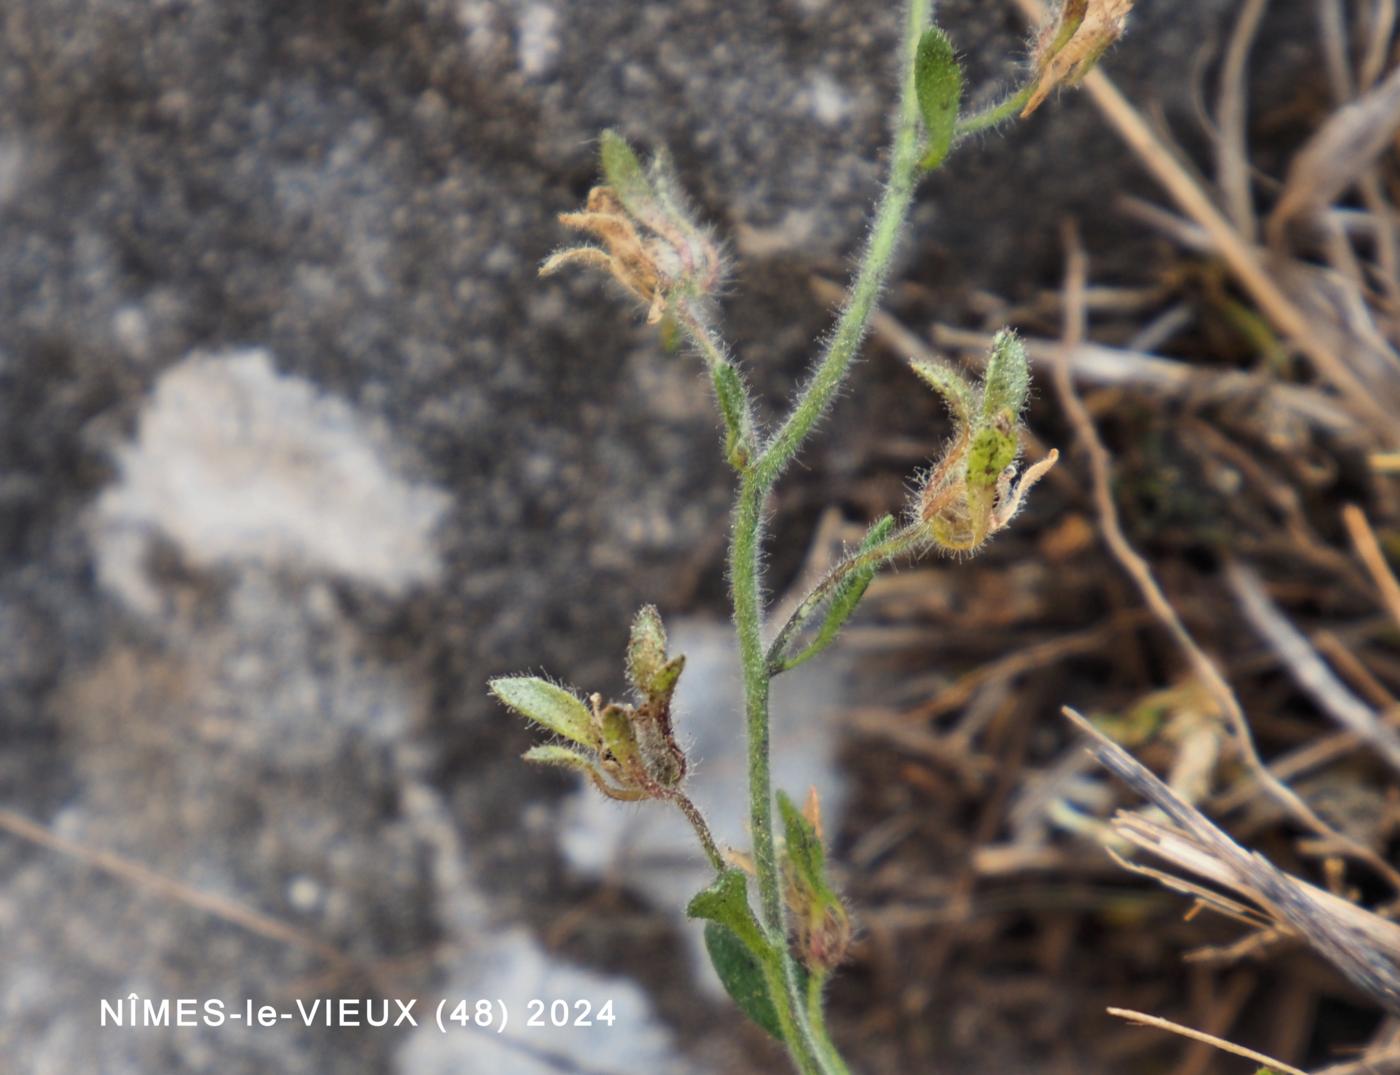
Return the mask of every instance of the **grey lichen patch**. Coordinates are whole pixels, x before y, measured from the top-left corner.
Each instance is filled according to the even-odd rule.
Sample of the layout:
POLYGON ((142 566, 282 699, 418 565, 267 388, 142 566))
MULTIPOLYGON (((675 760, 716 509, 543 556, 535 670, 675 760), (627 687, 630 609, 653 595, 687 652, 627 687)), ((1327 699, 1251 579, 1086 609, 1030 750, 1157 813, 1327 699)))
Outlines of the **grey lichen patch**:
POLYGON ((157 598, 143 568, 149 541, 157 534, 172 542, 191 565, 203 567, 252 562, 350 578, 394 595, 437 578, 441 566, 432 533, 448 504, 449 496, 434 487, 409 480, 389 465, 378 433, 345 402, 324 394, 309 382, 277 373, 268 351, 252 349, 212 355, 195 354, 165 373, 140 418, 135 441, 118 451, 119 480, 98 498, 93 531, 99 577, 105 586, 138 612, 154 612, 157 598))

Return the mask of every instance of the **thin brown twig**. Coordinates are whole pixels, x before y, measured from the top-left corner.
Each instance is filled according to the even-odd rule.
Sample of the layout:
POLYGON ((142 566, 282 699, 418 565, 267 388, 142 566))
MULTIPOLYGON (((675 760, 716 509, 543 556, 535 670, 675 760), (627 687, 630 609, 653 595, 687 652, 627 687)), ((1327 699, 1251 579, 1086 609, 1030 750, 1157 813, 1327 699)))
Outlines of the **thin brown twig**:
MULTIPOLYGON (((1377 853, 1332 828, 1289 787, 1274 775, 1257 750, 1246 716, 1234 692, 1213 661, 1200 648, 1161 589, 1148 564, 1129 543, 1123 531, 1112 493, 1112 460, 1070 378, 1067 360, 1060 360, 1053 368, 1055 388, 1079 441, 1089 457, 1093 483, 1093 494, 1105 543, 1123 570, 1127 573, 1158 620, 1164 626, 1230 722, 1244 760, 1260 785, 1285 811, 1349 856, 1366 863, 1400 893, 1400 873, 1377 853)), ((1066 353, 1079 346, 1086 332, 1082 297, 1088 276, 1086 256, 1073 228, 1067 226, 1066 313, 1064 348, 1066 353)))
POLYGON ((1343 509, 1343 519, 1355 550, 1370 574, 1380 594, 1383 605, 1395 621, 1400 625, 1400 585, 1390 567, 1373 530, 1361 508, 1353 504, 1347 504, 1343 509))
MULTIPOLYGON (((1263 312, 1282 334, 1291 339, 1316 367, 1319 373, 1336 387, 1358 414, 1363 414, 1389 443, 1398 439, 1395 420, 1340 355, 1329 346, 1264 265, 1260 250, 1239 235, 1185 166, 1173 154, 1134 107, 1099 68, 1087 74, 1082 84, 1119 136, 1140 159, 1183 211, 1205 231, 1216 251, 1263 312)), ((1041 0, 1017 0, 1018 5, 1035 26, 1042 22, 1046 11, 1041 0)))
POLYGON ((330 945, 286 923, 230 898, 207 892, 160 874, 141 864, 114 853, 85 846, 57 835, 47 828, 11 810, 0 808, 0 828, 19 838, 68 856, 86 865, 112 875, 163 898, 185 905, 238 926, 257 935, 314 953, 335 967, 346 968, 352 963, 350 959, 330 945))
POLYGON ((1361 61, 1359 75, 1359 89, 1363 92, 1369 89, 1379 78, 1385 67, 1396 22, 1396 0, 1375 0, 1369 24, 1365 28, 1365 51, 1361 61))

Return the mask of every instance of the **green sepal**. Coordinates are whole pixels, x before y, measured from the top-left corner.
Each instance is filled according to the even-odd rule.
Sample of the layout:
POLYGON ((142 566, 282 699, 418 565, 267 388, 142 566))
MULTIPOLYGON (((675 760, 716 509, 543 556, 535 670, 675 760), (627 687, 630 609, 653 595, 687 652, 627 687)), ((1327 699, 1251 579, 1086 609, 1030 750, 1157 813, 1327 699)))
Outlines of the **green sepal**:
POLYGON ((1005 468, 1015 460, 1019 449, 1018 441, 1014 431, 1005 431, 997 425, 1004 425, 1007 430, 1014 430, 1014 417, 1004 416, 1009 420, 982 427, 974 436, 968 452, 966 467, 966 481, 970 493, 980 490, 994 492, 1005 468))
POLYGON ((656 709, 666 712, 685 663, 684 656, 667 657, 668 640, 662 619, 655 607, 648 605, 639 611, 632 625, 627 652, 627 673, 630 684, 656 709))
POLYGON ((939 166, 947 156, 955 133, 963 86, 963 75, 950 40, 940 28, 932 27, 925 31, 918 44, 914 69, 916 97, 928 139, 920 165, 926 171, 939 166))
POLYGON ((983 378, 983 397, 979 424, 986 424, 1005 412, 1009 412, 1013 426, 1026 405, 1030 385, 1029 365, 1025 349, 1018 336, 1012 330, 1002 330, 995 335, 983 378))
POLYGON ((634 688, 648 696, 656 693, 656 682, 667 662, 667 636, 663 622, 657 609, 650 604, 640 609, 633 621, 630 633, 626 661, 628 678, 634 688))
POLYGON ((970 423, 974 408, 975 392, 968 380, 958 371, 951 366, 940 362, 930 362, 911 360, 909 365, 919 377, 944 399, 959 427, 970 423))
POLYGON ((663 665, 652 680, 653 695, 669 699, 685 666, 685 656, 682 654, 672 658, 663 665))
POLYGON ((627 773, 636 774, 645 772, 631 715, 627 709, 615 704, 606 707, 601 714, 601 725, 603 746, 627 773))
POLYGON ((600 135, 600 162, 604 178, 626 209, 638 216, 644 209, 654 209, 655 196, 640 159, 625 140, 613 130, 607 129, 600 135))
MULTIPOLYGON (((829 647, 856 609, 881 565, 873 563, 866 567, 853 572, 837 586, 828 603, 821 627, 811 642, 793 657, 780 657, 779 671, 786 671, 797 667, 816 656, 829 647)), ((896 526, 894 516, 886 515, 876 522, 867 532, 858 549, 858 554, 869 552, 890 536, 896 526)))
POLYGON ((811 893, 835 900, 825 876, 825 854, 820 840, 813 826, 784 792, 777 791, 777 800, 784 827, 786 860, 794 872, 796 880, 811 893))
POLYGON ((590 711, 583 701, 567 690, 538 677, 500 677, 489 682, 489 690, 506 706, 555 733, 589 748, 596 748, 598 741, 594 730, 590 711))
POLYGON ((715 922, 707 922, 704 931, 705 945, 714 969, 729 995, 744 1014, 780 1042, 783 1038, 779 1017, 770 994, 761 963, 733 931, 715 922))
POLYGON ((717 923, 727 928, 759 959, 772 958, 771 948, 748 902, 746 874, 736 868, 728 868, 710 886, 695 895, 686 908, 687 916, 717 923))

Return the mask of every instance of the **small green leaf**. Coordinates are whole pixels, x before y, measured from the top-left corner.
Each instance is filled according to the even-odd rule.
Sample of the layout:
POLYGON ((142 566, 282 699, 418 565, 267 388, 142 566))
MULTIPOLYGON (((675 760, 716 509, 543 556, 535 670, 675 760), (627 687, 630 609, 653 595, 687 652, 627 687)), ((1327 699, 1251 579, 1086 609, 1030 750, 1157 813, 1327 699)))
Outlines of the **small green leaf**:
POLYGON ((720 362, 713 367, 712 374, 717 401, 727 430, 726 454, 736 469, 742 470, 747 461, 742 452, 743 446, 741 442, 744 428, 744 414, 745 392, 737 370, 729 362, 720 362))
POLYGON ((715 970, 726 990, 743 1013, 778 1040, 783 1040, 779 1018, 768 988, 761 964, 743 942, 729 929, 714 922, 707 922, 704 932, 705 944, 715 970))
POLYGON ((587 747, 596 747, 597 740, 588 706, 572 693, 548 681, 534 677, 501 677, 491 681, 488 688, 506 706, 555 733, 587 747))
POLYGON ((786 858, 807 889, 829 892, 825 876, 825 859, 824 850, 813 826, 784 792, 778 790, 777 799, 784 826, 786 858))
POLYGON ((1002 330, 995 336, 983 377, 983 396, 980 423, 985 424, 1004 412, 1009 412, 1014 423, 1022 414, 1029 392, 1030 383, 1029 364, 1024 347, 1015 333, 1009 330, 1002 330))
MULTIPOLYGON (((835 590, 830 600, 821 626, 813 640, 794 657, 781 659, 780 670, 786 671, 799 666, 819 654, 832 643, 856 609, 878 570, 879 564, 872 564, 863 569, 852 572, 835 590)), ((858 549, 858 553, 865 553, 875 548, 894 531, 895 518, 887 514, 870 528, 858 549)))
POLYGON ((966 378, 957 370, 947 364, 911 360, 910 366, 918 376, 944 399, 958 424, 965 425, 971 421, 974 404, 974 390, 966 378))
POLYGON ((535 746, 522 755, 524 760, 534 763, 571 769, 593 776, 596 770, 594 763, 589 759, 569 748, 552 744, 535 746))
POLYGON ((604 179, 617 195, 624 207, 635 214, 645 208, 654 209, 655 197, 640 160, 625 140, 612 129, 603 130, 600 140, 600 159, 604 179))
POLYGON ((693 897, 686 909, 687 916, 718 923, 728 929, 759 959, 769 958, 772 954, 768 943, 748 903, 746 875, 735 867, 724 871, 713 884, 693 897))
POLYGON ((948 154, 955 131, 963 86, 963 74, 955 56, 951 41, 943 31, 934 26, 925 31, 918 44, 915 65, 915 83, 916 95, 928 139, 920 166, 926 170, 938 167, 948 154))

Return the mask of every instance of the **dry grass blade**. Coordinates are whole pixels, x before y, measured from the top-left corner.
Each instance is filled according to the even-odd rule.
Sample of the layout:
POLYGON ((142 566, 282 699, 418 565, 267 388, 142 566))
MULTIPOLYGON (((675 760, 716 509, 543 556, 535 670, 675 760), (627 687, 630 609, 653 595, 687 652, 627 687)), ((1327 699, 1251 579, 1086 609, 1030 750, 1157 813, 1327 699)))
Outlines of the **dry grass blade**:
POLYGON ((1217 1036, 1193 1029, 1160 1017, 1125 1009, 1109 1008, 1108 1013, 1137 1024, 1167 1031, 1195 1041, 1203 1042, 1221 1050, 1256 1061, 1286 1075, 1307 1075, 1306 1072, 1263 1054, 1228 1041, 1217 1036))
POLYGON ((1247 241, 1255 241, 1256 224, 1251 191, 1251 180, 1246 146, 1247 120, 1246 78, 1248 55, 1269 0, 1247 0, 1242 7, 1222 65, 1218 108, 1217 177, 1233 222, 1247 241))
POLYGON ((1383 604, 1396 623, 1400 626, 1400 583, 1391 570, 1378 540, 1363 511, 1355 505, 1347 505, 1343 510, 1343 519, 1357 553, 1363 561, 1378 589, 1383 604))
MULTIPOLYGON (((1064 358, 1054 368, 1056 389, 1079 440, 1089 457, 1093 479, 1093 493, 1106 546, 1137 587, 1150 609, 1180 648, 1196 674, 1230 722, 1240 750, 1256 781, 1284 810, 1346 855, 1368 864, 1400 892, 1400 873, 1376 852, 1341 833, 1328 824, 1289 787, 1273 775, 1259 753, 1243 709, 1223 674, 1196 642, 1158 584, 1147 561, 1132 547, 1123 531, 1112 492, 1111 457, 1099 437, 1091 417, 1075 391, 1064 358)), ((1087 280, 1087 263, 1075 231, 1067 228, 1066 315, 1064 354, 1069 354, 1083 342, 1085 318, 1082 299, 1087 280)))
POLYGON ((1227 566, 1227 580, 1247 619, 1275 651, 1285 668, 1329 716, 1367 743, 1400 773, 1400 734, 1381 722, 1380 716, 1354 695, 1331 671, 1303 634, 1292 625, 1270 598, 1256 574, 1237 561, 1227 566))
MULTIPOLYGON (((1084 86, 1111 125, 1189 217, 1206 233, 1213 247, 1268 319, 1308 357, 1321 375, 1333 384, 1358 414, 1365 416, 1377 434, 1389 445, 1400 441, 1400 428, 1389 409, 1376 398, 1337 348, 1318 334, 1292 297, 1279 285, 1272 270, 1264 265, 1260 250, 1241 236, 1187 169, 1100 69, 1086 75, 1084 86)), ((1041 0, 1016 0, 1031 22, 1038 25, 1045 15, 1041 0)))
POLYGON ((1400 67, 1377 86, 1356 100, 1338 109, 1309 140, 1290 163, 1282 192, 1270 217, 1267 228, 1271 244, 1281 247, 1288 227, 1294 221, 1306 218, 1328 206, 1369 168, 1390 143, 1400 122, 1400 67))
POLYGON ((351 961, 335 948, 298 929, 235 900, 204 891, 157 873, 138 863, 113 853, 84 846, 56 835, 48 829, 12 811, 0 809, 0 828, 17 837, 65 855, 150 892, 161 898, 190 907, 228 922, 257 935, 313 953, 335 968, 347 968, 351 961))
MULTIPOLYGON (((1268 382, 1245 372, 1218 372, 1197 369, 1183 362, 1083 340, 1067 351, 1061 341, 1023 338, 1028 356, 1035 365, 1049 365, 1064 353, 1074 378, 1095 386, 1130 386, 1172 398, 1225 402, 1240 399, 1257 398, 1266 406, 1286 413, 1322 431, 1345 436, 1358 428, 1353 418, 1328 395, 1306 387, 1268 382)), ((985 354, 993 335, 937 325, 934 330, 936 343, 974 355, 985 354)), ((930 353, 925 345, 906 331, 899 337, 877 323, 876 332, 901 351, 916 355, 930 353)))
POLYGON ((1065 714, 1089 737, 1089 749, 1103 766, 1162 811, 1169 820, 1165 823, 1135 813, 1122 812, 1113 820, 1114 831, 1137 846, 1150 851, 1176 866, 1247 897, 1309 944, 1356 985, 1393 1012, 1400 1012, 1400 926, 1281 871, 1261 855, 1244 849, 1120 747, 1107 738, 1080 715, 1066 707, 1065 714))

